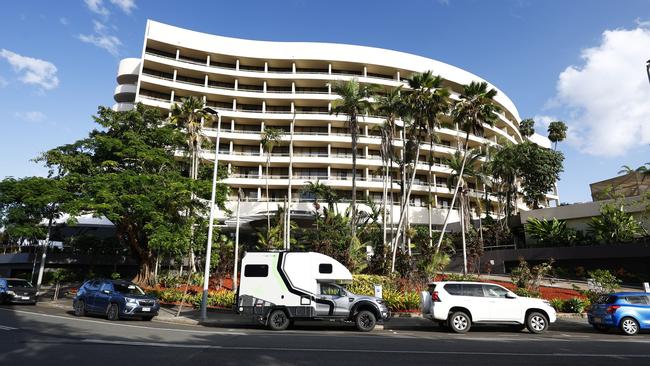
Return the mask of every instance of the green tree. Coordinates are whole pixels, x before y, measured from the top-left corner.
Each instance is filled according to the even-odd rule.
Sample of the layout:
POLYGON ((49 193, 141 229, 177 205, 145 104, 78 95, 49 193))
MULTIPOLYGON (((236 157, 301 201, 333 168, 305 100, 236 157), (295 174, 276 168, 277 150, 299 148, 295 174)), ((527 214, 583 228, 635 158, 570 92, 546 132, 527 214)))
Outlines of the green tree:
POLYGON ((282 140, 282 138, 284 131, 274 128, 266 127, 261 135, 261 143, 265 151, 267 156, 266 163, 265 186, 266 194, 266 206, 267 210, 266 214, 267 218, 267 233, 271 232, 270 198, 269 193, 269 170, 270 166, 271 154, 275 146, 279 145, 282 140))
POLYGON ((625 212, 623 204, 619 202, 615 203, 606 203, 601 206, 600 215, 592 218, 588 224, 590 233, 600 242, 609 243, 613 244, 618 243, 629 242, 636 238, 647 234, 645 230, 637 219, 629 213, 625 212))
POLYGON ((553 189, 563 169, 563 163, 564 157, 562 153, 542 147, 529 141, 514 146, 516 153, 519 175, 521 179, 521 185, 524 201, 530 206, 534 208, 539 208, 540 202, 544 201, 546 194, 553 189))
MULTIPOLYGON (((353 218, 356 214, 356 181, 357 151, 359 128, 358 119, 372 109, 370 98, 373 94, 373 88, 366 85, 361 85, 355 78, 348 81, 336 83, 332 86, 332 91, 339 96, 332 104, 331 113, 337 115, 341 114, 346 114, 347 120, 346 120, 351 137, 352 161, 352 186, 350 214, 353 218)), ((352 236, 355 237, 356 228, 351 226, 352 236)), ((354 220, 349 221, 352 225, 354 220)))
MULTIPOLYGON (((49 150, 39 158, 50 170, 51 174, 62 176, 73 186, 78 195, 67 207, 70 214, 74 215, 84 212, 91 212, 97 216, 105 216, 116 225, 118 238, 128 247, 140 266, 134 281, 143 284, 150 283, 153 276, 155 248, 184 246, 190 245, 185 234, 196 221, 183 213, 191 209, 199 215, 205 215, 207 208, 205 202, 210 195, 211 185, 210 179, 204 179, 212 174, 207 169, 199 173, 196 181, 182 175, 181 162, 174 153, 184 145, 185 136, 176 125, 163 123, 159 110, 138 104, 134 110, 126 112, 116 112, 100 106, 95 121, 100 127, 81 140, 49 150), (197 199, 192 198, 191 192, 196 192, 197 199)), ((218 184, 217 202, 222 208, 228 193, 228 187, 218 184)))
POLYGON ((568 129, 566 125, 563 121, 554 121, 549 124, 548 131, 548 137, 550 141, 554 143, 554 150, 558 149, 557 148, 557 143, 562 141, 566 139, 567 135, 567 131, 568 129))
POLYGON ((574 234, 571 229, 567 228, 566 221, 555 218, 551 220, 539 219, 531 217, 524 226, 527 233, 540 244, 545 244, 556 245, 566 243, 571 240, 571 236, 574 234))
POLYGON ((528 138, 533 135, 535 131, 534 128, 534 124, 536 122, 532 119, 528 118, 521 121, 519 125, 519 130, 522 136, 526 138, 528 138))
MULTIPOLYGON (((451 111, 451 116, 454 123, 456 123, 460 130, 465 132, 464 150, 465 154, 459 175, 463 175, 468 155, 469 143, 469 138, 470 134, 477 136, 484 136, 484 123, 492 127, 498 119, 497 113, 501 111, 501 107, 497 106, 494 100, 497 94, 496 89, 489 89, 487 82, 472 82, 463 86, 463 92, 460 96, 460 100, 455 103, 451 111)), ((437 250, 440 246, 447 226, 451 211, 457 197, 461 181, 459 180, 454 191, 449 211, 444 222, 441 235, 437 244, 437 250)))

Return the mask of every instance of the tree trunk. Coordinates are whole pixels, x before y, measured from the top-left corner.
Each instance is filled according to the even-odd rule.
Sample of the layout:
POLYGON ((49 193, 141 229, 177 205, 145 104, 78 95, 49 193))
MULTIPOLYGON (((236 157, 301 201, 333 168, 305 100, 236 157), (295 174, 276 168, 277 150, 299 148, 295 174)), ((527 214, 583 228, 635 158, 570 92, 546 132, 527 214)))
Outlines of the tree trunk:
POLYGON ((356 235, 356 226, 355 222, 356 216, 356 173, 357 145, 357 138, 358 140, 357 131, 358 127, 357 124, 356 115, 352 114, 350 116, 350 121, 352 152, 352 181, 351 208, 350 213, 351 221, 350 219, 351 227, 351 236, 354 238, 356 235))
POLYGON ((267 151, 266 177, 265 182, 266 180, 266 203, 267 213, 266 211, 267 219, 267 241, 269 240, 270 236, 270 228, 271 224, 270 213, 270 206, 269 185, 269 177, 270 155, 270 151, 267 151))
MULTIPOLYGON (((406 209, 405 205, 407 205, 410 198, 411 189, 414 181, 417 170, 417 158, 416 158, 410 182, 406 190, 406 196, 401 208, 400 217, 397 227, 397 232, 395 236, 395 244, 392 257, 392 263, 391 272, 395 272, 395 264, 397 248, 397 241, 400 235, 401 230, 403 225, 406 214, 406 209)), ((420 145, 418 141, 415 156, 419 156, 419 149, 420 145)))
POLYGON ((463 261, 463 275, 467 275, 467 257, 466 250, 465 227, 465 223, 464 204, 464 200, 461 196, 460 203, 460 208, 461 216, 460 214, 461 232, 462 239, 463 261))

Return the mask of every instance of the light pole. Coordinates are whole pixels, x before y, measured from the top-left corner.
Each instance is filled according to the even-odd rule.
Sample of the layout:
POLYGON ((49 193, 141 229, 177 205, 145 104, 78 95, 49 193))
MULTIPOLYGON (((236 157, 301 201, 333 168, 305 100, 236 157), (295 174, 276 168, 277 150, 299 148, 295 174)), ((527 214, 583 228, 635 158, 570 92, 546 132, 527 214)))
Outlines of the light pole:
POLYGON ((646 69, 648 77, 649 83, 650 81, 650 60, 649 60, 647 61, 646 62, 646 69))
POLYGON ((206 321, 207 315, 207 309, 208 289, 210 273, 211 250, 212 244, 215 211, 216 188, 218 172, 218 160, 220 136, 221 116, 219 116, 217 111, 210 107, 205 107, 203 110, 217 117, 217 130, 215 148, 212 189, 210 205, 210 210, 207 243, 205 261, 204 274, 203 289, 201 305, 201 319, 206 321))

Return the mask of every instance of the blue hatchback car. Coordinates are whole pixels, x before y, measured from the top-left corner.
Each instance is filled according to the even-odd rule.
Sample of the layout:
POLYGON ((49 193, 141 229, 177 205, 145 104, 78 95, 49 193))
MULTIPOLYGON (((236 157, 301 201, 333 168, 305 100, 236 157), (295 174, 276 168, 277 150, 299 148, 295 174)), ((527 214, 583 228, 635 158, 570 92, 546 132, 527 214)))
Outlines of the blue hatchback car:
POLYGON ((141 288, 131 282, 122 280, 105 280, 99 279, 86 281, 79 289, 73 301, 74 315, 81 316, 88 314, 104 315, 110 320, 117 320, 121 318, 140 318, 144 320, 150 320, 157 315, 160 308, 160 304, 156 298, 145 294, 141 288))
POLYGON ((603 296, 600 300, 593 304, 588 312, 588 322, 596 329, 600 331, 606 331, 612 328, 619 328, 625 335, 635 335, 641 330, 646 329, 650 329, 650 294, 642 292, 622 292, 603 296))

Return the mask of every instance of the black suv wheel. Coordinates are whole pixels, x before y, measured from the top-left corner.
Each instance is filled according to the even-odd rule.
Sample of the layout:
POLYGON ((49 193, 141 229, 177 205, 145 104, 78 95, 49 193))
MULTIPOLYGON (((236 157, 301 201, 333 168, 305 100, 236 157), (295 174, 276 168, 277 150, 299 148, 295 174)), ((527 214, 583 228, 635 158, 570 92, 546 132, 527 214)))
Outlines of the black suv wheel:
POLYGON ((357 329, 363 332, 368 332, 373 330, 376 324, 376 317, 372 312, 367 310, 363 310, 358 313, 355 318, 355 322, 357 329))
POLYGON ((85 303, 83 300, 79 300, 75 303, 74 308, 74 312, 75 316, 82 317, 86 315, 86 312, 85 303))
POLYGON ((268 321, 268 325, 270 329, 278 331, 287 329, 290 323, 290 320, 287 315, 283 310, 274 310, 270 313, 268 321))
POLYGON ((117 304, 111 304, 108 309, 107 314, 107 319, 111 321, 115 321, 119 320, 119 308, 117 304))

